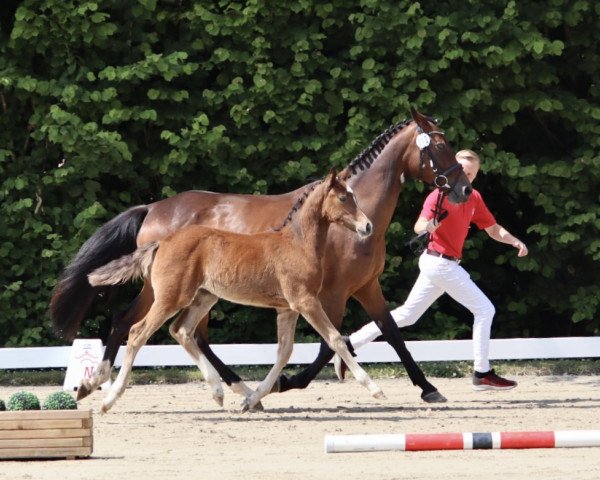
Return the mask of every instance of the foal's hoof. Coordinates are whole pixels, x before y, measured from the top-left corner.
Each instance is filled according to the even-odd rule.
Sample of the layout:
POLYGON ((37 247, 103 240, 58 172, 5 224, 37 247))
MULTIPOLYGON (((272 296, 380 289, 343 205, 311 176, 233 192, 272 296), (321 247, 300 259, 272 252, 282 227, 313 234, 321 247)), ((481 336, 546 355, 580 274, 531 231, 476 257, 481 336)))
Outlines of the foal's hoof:
POLYGON ((373 397, 379 400, 386 400, 387 398, 383 391, 380 390, 380 391, 373 394, 373 397))
POLYGON ((443 396, 439 391, 435 390, 426 394, 422 394, 421 396, 422 400, 426 402, 427 403, 446 403, 447 401, 446 397, 443 396))
POLYGON ((264 407, 260 401, 256 404, 254 406, 250 407, 250 403, 248 399, 245 399, 242 403, 242 408, 241 412, 243 413, 250 412, 260 412, 264 411, 264 407))
POLYGON ((212 396, 213 400, 221 407, 223 407, 224 403, 224 396, 223 392, 220 392, 220 394, 218 393, 214 393, 212 396))

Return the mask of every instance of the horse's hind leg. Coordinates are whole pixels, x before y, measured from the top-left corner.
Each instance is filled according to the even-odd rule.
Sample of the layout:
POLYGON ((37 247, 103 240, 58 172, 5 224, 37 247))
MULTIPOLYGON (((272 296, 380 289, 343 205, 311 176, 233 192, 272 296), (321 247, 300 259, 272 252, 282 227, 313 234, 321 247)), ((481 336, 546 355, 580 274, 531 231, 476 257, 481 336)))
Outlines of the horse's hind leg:
POLYGON ((125 312, 114 317, 112 321, 111 330, 107 338, 102 361, 95 369, 92 375, 89 379, 82 379, 77 391, 77 399, 78 401, 86 397, 110 379, 111 372, 120 346, 122 342, 126 337, 133 325, 143 319, 150 307, 153 301, 153 294, 152 287, 146 282, 141 291, 125 312))
POLYGON ((211 387, 213 399, 221 406, 223 406, 224 395, 219 374, 202 353, 199 349, 194 338, 194 331, 199 323, 208 317, 208 313, 217 301, 218 297, 206 292, 198 293, 192 304, 182 311, 174 322, 169 326, 169 332, 187 352, 201 371, 205 380, 211 387))
POLYGON ((281 372, 288 362, 293 350, 294 336, 298 317, 298 313, 291 310, 278 310, 277 322, 278 342, 278 355, 275 363, 270 371, 263 381, 258 386, 255 393, 247 397, 242 404, 242 410, 247 411, 255 407, 266 394, 270 393, 281 372))
MULTIPOLYGON (((244 398, 254 393, 254 391, 232 370, 225 364, 222 361, 214 352, 207 341, 205 336, 198 334, 196 336, 197 347, 199 348, 199 353, 201 360, 206 363, 207 368, 215 369, 218 375, 230 388, 233 392, 244 397, 244 398)), ((262 410, 262 406, 259 402, 254 408, 258 410, 262 410)), ((203 317, 202 322, 207 321, 207 317, 203 317)))

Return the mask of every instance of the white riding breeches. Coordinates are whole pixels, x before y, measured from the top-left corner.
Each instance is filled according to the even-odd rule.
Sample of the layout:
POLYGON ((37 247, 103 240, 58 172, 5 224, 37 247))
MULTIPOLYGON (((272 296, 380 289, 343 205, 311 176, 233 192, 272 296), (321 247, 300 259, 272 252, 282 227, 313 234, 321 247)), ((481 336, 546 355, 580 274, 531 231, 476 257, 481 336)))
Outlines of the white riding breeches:
MULTIPOLYGON (((455 300, 471 311, 474 316, 473 331, 474 369, 479 372, 486 372, 490 370, 489 355, 489 343, 492 323, 495 312, 495 308, 489 299, 471 279, 469 273, 455 261, 442 258, 423 253, 420 257, 419 262, 420 273, 412 289, 403 305, 390 312, 399 328, 415 324, 423 314, 443 293, 447 293, 455 300)), ((381 333, 375 322, 371 322, 350 336, 350 340, 355 350, 377 338, 381 333)))

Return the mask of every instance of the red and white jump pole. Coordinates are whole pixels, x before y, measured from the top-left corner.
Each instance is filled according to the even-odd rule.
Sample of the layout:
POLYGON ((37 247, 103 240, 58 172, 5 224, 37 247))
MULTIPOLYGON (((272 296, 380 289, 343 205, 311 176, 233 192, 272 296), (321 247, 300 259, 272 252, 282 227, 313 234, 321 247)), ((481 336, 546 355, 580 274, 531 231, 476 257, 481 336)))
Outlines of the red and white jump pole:
POLYGON ((461 433, 403 434, 345 435, 325 435, 325 453, 352 452, 385 451, 397 450, 402 451, 453 450, 498 449, 566 448, 571 447, 600 447, 600 430, 574 430, 570 431, 509 432, 461 433))

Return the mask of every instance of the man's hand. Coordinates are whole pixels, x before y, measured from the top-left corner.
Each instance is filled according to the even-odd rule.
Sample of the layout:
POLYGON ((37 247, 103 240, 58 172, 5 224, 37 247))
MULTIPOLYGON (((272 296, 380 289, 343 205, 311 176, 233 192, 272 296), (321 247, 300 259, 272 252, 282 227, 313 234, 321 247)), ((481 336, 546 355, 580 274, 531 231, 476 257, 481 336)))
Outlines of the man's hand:
POLYGON ((438 228, 440 224, 441 223, 434 219, 432 219, 427 222, 426 227, 427 232, 432 233, 438 228))
POLYGON ((528 254, 528 250, 526 245, 521 241, 517 239, 513 244, 513 246, 519 250, 518 253, 518 257, 523 257, 527 255, 528 254))

